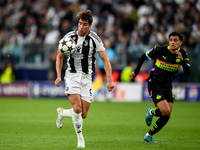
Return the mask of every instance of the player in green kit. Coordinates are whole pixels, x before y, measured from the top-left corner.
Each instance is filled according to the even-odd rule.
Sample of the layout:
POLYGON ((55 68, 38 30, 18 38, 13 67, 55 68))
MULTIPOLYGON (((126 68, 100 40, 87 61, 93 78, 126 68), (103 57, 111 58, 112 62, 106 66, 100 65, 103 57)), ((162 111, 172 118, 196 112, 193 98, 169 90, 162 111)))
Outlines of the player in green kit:
POLYGON ((172 83, 173 79, 177 74, 181 65, 182 65, 185 74, 190 75, 191 71, 189 61, 187 54, 180 46, 182 45, 183 37, 180 33, 176 32, 169 33, 169 46, 156 46, 141 56, 139 61, 134 71, 129 75, 131 79, 135 78, 139 72, 142 65, 145 59, 154 60, 154 67, 151 71, 149 76, 147 79, 148 86, 148 90, 149 94, 155 105, 155 108, 149 107, 147 108, 146 123, 149 127, 152 123, 153 116, 159 117, 157 121, 153 125, 144 137, 144 141, 152 143, 156 143, 152 136, 158 132, 163 128, 170 118, 173 106, 173 101, 174 101, 173 97, 172 83))

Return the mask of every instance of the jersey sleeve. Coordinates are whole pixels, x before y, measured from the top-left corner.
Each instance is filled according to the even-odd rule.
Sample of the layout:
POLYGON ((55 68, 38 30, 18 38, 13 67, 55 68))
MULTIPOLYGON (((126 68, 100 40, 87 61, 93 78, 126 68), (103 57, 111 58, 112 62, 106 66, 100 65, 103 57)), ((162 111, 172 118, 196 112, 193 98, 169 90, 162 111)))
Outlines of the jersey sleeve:
POLYGON ((101 43, 97 43, 99 42, 95 43, 97 44, 96 51, 101 51, 105 50, 105 48, 103 42, 101 40, 101 43))
POLYGON ((139 73, 140 69, 146 58, 150 59, 148 60, 153 60, 157 57, 156 56, 160 49, 158 46, 155 46, 155 47, 151 49, 142 55, 141 56, 136 67, 134 71, 136 75, 139 73))
POLYGON ((134 72, 137 76, 138 75, 141 67, 147 57, 145 54, 142 54, 135 69, 134 72))
POLYGON ((104 44, 103 43, 101 39, 95 32, 91 31, 91 33, 90 34, 94 41, 96 45, 96 51, 101 51, 105 50, 104 44))
POLYGON ((189 66, 190 66, 189 59, 187 54, 183 49, 182 51, 183 61, 189 66))
POLYGON ((183 50, 180 52, 182 53, 183 61, 181 63, 182 66, 184 71, 187 75, 190 75, 191 74, 191 70, 189 60, 187 53, 183 50))
POLYGON ((151 60, 155 59, 157 54, 159 53, 160 47, 159 46, 155 46, 155 47, 151 49, 145 53, 147 58, 150 60, 151 60))

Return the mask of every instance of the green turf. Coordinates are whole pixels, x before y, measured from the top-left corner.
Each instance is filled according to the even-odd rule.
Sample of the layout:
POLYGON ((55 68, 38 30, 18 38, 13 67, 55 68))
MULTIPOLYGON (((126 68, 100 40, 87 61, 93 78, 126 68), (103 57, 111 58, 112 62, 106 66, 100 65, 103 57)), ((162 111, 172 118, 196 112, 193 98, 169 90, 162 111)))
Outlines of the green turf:
MULTIPOLYGON (((128 103, 122 103, 118 102, 114 103, 110 102, 93 102, 90 109, 87 117, 84 121, 83 128, 83 133, 86 144, 86 149, 97 150, 163 150, 195 150, 200 149, 200 103, 175 102, 171 118, 167 125, 158 133, 154 136, 154 140, 158 142, 155 144, 147 143, 143 141, 143 137, 149 129, 145 123, 146 108, 149 106, 154 106, 152 102, 128 103)), ((36 99, 32 100, 22 99, 0 98, 0 150, 53 150, 76 149, 77 144, 75 132, 72 123, 71 118, 65 118, 63 129, 58 130, 55 123, 57 115, 56 110, 57 107, 61 106, 65 108, 70 108, 71 106, 68 100, 58 99, 36 99)))

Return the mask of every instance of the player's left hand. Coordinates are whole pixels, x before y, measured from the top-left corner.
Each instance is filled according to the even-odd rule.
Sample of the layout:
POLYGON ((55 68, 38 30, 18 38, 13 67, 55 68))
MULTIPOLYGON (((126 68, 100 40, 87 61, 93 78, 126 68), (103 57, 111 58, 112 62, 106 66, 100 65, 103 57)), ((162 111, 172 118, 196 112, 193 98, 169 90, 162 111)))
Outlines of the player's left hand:
POLYGON ((135 79, 136 75, 133 71, 132 73, 129 74, 129 76, 131 79, 135 79))
POLYGON ((177 55, 179 55, 175 58, 179 58, 182 62, 183 60, 183 58, 181 52, 180 53, 177 49, 176 52, 177 55))
POLYGON ((107 82, 107 89, 109 92, 112 91, 115 85, 114 84, 112 81, 108 81, 110 82, 107 82))

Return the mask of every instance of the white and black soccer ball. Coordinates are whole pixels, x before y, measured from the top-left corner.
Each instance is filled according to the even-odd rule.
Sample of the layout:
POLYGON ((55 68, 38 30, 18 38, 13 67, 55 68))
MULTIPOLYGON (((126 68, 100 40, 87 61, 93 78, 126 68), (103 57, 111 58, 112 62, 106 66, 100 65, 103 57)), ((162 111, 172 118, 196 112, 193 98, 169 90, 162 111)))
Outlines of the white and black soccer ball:
POLYGON ((75 46, 76 48, 75 42, 72 38, 68 37, 64 37, 66 38, 63 38, 59 41, 58 48, 63 54, 72 54, 75 50, 75 46))

